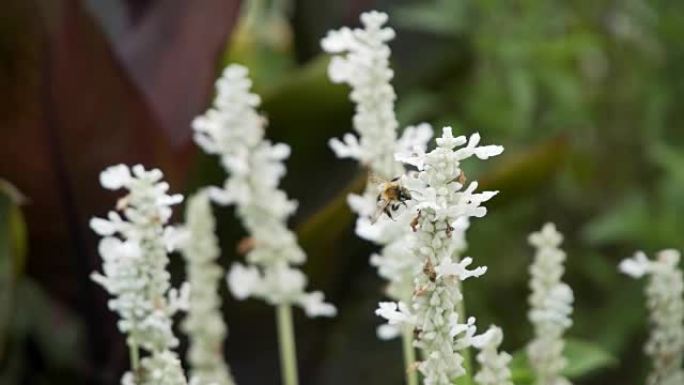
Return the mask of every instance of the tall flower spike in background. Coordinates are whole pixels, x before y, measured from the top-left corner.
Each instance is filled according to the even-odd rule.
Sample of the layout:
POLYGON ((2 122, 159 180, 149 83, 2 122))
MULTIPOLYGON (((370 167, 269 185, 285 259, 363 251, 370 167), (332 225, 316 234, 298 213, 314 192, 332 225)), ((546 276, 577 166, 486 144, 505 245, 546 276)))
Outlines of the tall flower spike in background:
POLYGON ((564 270, 565 252, 559 248, 563 238, 553 223, 546 223, 541 231, 533 233, 529 236, 529 243, 537 249, 530 270, 531 277, 530 286, 532 292, 529 298, 531 308, 528 314, 528 318, 533 325, 535 337, 527 347, 527 354, 531 365, 536 375, 536 385, 561 385, 571 383, 560 374, 566 365, 566 360, 563 355, 564 345, 563 334, 572 324, 571 316, 574 297, 571 288, 561 280, 564 270))
MULTIPOLYGON (((339 158, 354 158, 373 174, 383 179, 389 180, 404 174, 405 170, 402 164, 394 159, 395 153, 412 151, 425 152, 428 140, 432 137, 432 128, 427 124, 407 127, 400 139, 397 135, 398 123, 395 115, 394 106, 396 95, 391 83, 393 76, 389 61, 391 52, 388 44, 395 36, 394 29, 384 26, 389 17, 384 13, 372 11, 361 15, 362 29, 352 29, 345 27, 328 33, 321 43, 323 50, 333 55, 329 67, 329 78, 336 83, 347 83, 352 89, 350 99, 355 103, 355 114, 353 118, 353 126, 357 134, 346 133, 341 140, 335 138, 330 140, 330 146, 339 158)), ((397 215, 394 222, 382 217, 374 226, 370 220, 377 208, 378 186, 369 179, 363 195, 350 194, 348 201, 352 210, 358 214, 356 233, 361 237, 384 246, 380 252, 371 256, 370 263, 378 268, 379 275, 389 282, 386 293, 392 300, 408 302, 411 298, 413 285, 413 269, 418 262, 410 251, 409 225, 410 215, 397 215)), ((405 362, 408 383, 415 384, 417 380, 413 367, 414 356, 411 330, 403 330, 405 362)), ((377 332, 381 338, 393 338, 402 332, 396 326, 387 324, 380 327, 377 332)))
POLYGON ((246 67, 230 64, 216 84, 217 92, 213 107, 193 122, 196 143, 207 153, 219 155, 224 168, 229 175, 222 188, 209 188, 210 197, 219 204, 235 204, 237 213, 251 237, 245 243, 250 245, 246 258, 248 265, 234 264, 228 275, 229 288, 236 298, 244 299, 250 296, 260 298, 273 305, 278 306, 278 321, 284 382, 290 385, 297 384, 297 380, 291 310, 293 304, 300 305, 309 316, 334 316, 336 312, 335 306, 324 302, 324 294, 319 291, 305 293, 306 278, 303 272, 291 266, 304 263, 306 256, 298 244, 295 234, 287 228, 286 220, 297 208, 296 202, 289 200, 285 193, 277 188, 286 171, 283 161, 290 155, 290 148, 285 144, 272 144, 264 138, 266 121, 256 110, 260 103, 260 97, 250 92, 251 84, 246 67))
POLYGON ((129 193, 117 201, 117 211, 109 211, 107 219, 91 218, 90 226, 97 233, 103 236, 99 243, 99 252, 103 260, 103 273, 92 273, 92 279, 106 289, 114 298, 109 301, 109 308, 117 312, 120 318, 118 325, 119 330, 127 335, 127 343, 130 349, 132 372, 127 373, 122 381, 127 384, 185 384, 186 382, 178 357, 172 349, 179 345, 172 329, 172 316, 179 310, 187 306, 188 285, 184 285, 179 292, 171 288, 170 275, 166 268, 169 262, 167 251, 173 249, 175 233, 167 223, 172 214, 171 206, 182 202, 182 195, 167 195, 168 184, 162 181, 163 174, 159 169, 145 170, 140 164, 130 168, 124 165, 108 167, 100 174, 100 182, 104 188, 112 190, 126 189, 129 193), (139 349, 147 350, 151 355, 140 360, 139 349))
POLYGON ((231 385, 235 383, 223 356, 223 344, 227 331, 220 309, 221 299, 218 293, 219 283, 224 274, 223 269, 217 262, 220 252, 215 231, 215 221, 208 196, 205 192, 200 192, 188 200, 186 211, 186 223, 182 233, 180 248, 185 259, 187 279, 191 286, 188 313, 182 325, 189 338, 189 346, 187 357, 190 368, 190 385, 231 385))
POLYGON ((643 252, 638 252, 631 258, 623 260, 619 267, 622 272, 634 278, 640 278, 646 275, 650 276, 646 289, 647 303, 650 314, 651 329, 649 339, 645 346, 645 352, 651 357, 653 368, 647 379, 647 385, 675 385, 684 383, 684 372, 681 367, 684 356, 684 301, 682 297, 684 286, 681 270, 679 266, 681 256, 678 251, 670 249, 659 252, 655 260, 649 260, 643 252))
POLYGON ((473 345, 476 331, 474 317, 463 320, 463 298, 460 287, 463 280, 483 275, 487 270, 482 266, 469 271, 468 266, 473 262, 470 257, 459 261, 452 259, 455 250, 459 244, 459 240, 453 237, 454 226, 464 219, 471 217, 483 217, 486 213, 486 208, 480 205, 498 193, 490 191, 475 193, 478 183, 473 181, 466 187, 460 181, 460 162, 472 156, 484 159, 498 155, 504 150, 502 146, 479 146, 480 136, 476 133, 467 140, 465 136, 453 137, 451 127, 445 127, 441 137, 436 139, 437 147, 429 153, 415 153, 396 154, 398 159, 419 169, 418 175, 406 178, 406 185, 412 192, 414 205, 411 209, 415 214, 415 242, 412 250, 421 262, 415 270, 413 297, 411 304, 400 303, 381 303, 376 313, 385 318, 391 323, 411 325, 417 336, 416 346, 422 350, 423 361, 418 364, 426 385, 447 385, 467 373, 461 351, 473 345))
MULTIPOLYGON (((341 140, 333 138, 329 144, 339 158, 349 157, 356 159, 374 175, 387 180, 403 175, 405 170, 402 164, 394 159, 395 153, 413 151, 424 152, 433 130, 428 124, 407 127, 401 138, 396 137, 398 125, 394 110, 395 92, 390 82, 394 74, 389 67, 390 50, 387 43, 394 38, 394 30, 384 26, 388 18, 385 13, 372 11, 360 15, 364 29, 350 29, 346 27, 328 33, 321 43, 324 50, 333 55, 329 68, 329 76, 332 82, 349 84, 352 88, 350 96, 356 107, 353 124, 358 136, 348 133, 341 140)), ((406 267, 413 264, 405 243, 409 216, 398 216, 395 221, 381 220, 372 227, 369 219, 376 211, 377 184, 370 183, 370 178, 363 195, 350 194, 348 201, 351 207, 359 216, 357 222, 357 234, 364 238, 386 246, 381 253, 372 257, 372 263, 378 267, 381 275, 390 281, 388 296, 398 300, 410 298, 412 286, 412 272, 406 267)))

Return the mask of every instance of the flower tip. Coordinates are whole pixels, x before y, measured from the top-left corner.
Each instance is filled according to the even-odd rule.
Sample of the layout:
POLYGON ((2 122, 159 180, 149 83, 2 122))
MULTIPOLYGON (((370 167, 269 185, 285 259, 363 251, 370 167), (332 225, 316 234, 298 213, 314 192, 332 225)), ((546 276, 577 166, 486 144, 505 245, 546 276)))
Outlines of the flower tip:
POLYGON ((90 228, 95 232, 100 235, 107 236, 114 234, 116 231, 116 226, 111 222, 107 220, 100 218, 94 217, 90 219, 89 224, 90 228))
POLYGON ((362 24, 368 28, 378 28, 385 24, 388 20, 388 16, 386 13, 375 10, 362 13, 360 17, 362 24))
POLYGON ((131 173, 129 167, 123 164, 120 164, 108 167, 100 173, 99 179, 102 186, 103 187, 110 190, 116 190, 126 186, 130 182, 131 178, 131 173))
POLYGON ((643 260, 639 258, 640 254, 638 253, 632 258, 628 258, 621 261, 619 265, 619 271, 625 274, 634 278, 640 278, 644 276, 648 271, 650 264, 648 260, 643 260))

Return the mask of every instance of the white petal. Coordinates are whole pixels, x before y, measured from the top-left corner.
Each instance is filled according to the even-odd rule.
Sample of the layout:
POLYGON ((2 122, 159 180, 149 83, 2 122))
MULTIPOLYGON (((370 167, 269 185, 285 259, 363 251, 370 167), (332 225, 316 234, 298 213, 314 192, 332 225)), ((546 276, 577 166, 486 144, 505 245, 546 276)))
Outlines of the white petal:
POLYGON ((260 283, 261 279, 259 272, 255 267, 246 267, 238 263, 232 265, 227 277, 227 280, 229 288, 234 297, 239 300, 243 300, 252 295, 260 283))
POLYGON ((335 316, 337 312, 336 308, 331 304, 324 302, 324 297, 323 293, 319 291, 314 292, 305 294, 297 301, 302 305, 308 317, 317 317, 321 316, 330 317, 335 316))
POLYGON ((117 231, 119 227, 114 223, 110 221, 100 218, 94 217, 90 219, 89 225, 93 231, 100 235, 106 236, 113 235, 117 231))
POLYGON ((104 188, 112 190, 116 190, 126 186, 130 183, 131 179, 131 174, 128 166, 122 164, 118 164, 120 165, 111 166, 102 171, 100 175, 100 183, 104 188))

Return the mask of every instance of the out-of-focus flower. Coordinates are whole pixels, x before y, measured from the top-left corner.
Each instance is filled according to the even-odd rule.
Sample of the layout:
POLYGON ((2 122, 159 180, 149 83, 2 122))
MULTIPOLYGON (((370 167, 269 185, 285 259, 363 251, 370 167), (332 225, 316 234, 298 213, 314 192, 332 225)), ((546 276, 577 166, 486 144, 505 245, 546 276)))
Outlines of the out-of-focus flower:
POLYGON ((509 365, 512 358, 510 354, 498 351, 499 347, 503 340, 503 332, 499 327, 491 326, 488 331, 474 339, 473 345, 480 350, 476 358, 481 368, 474 377, 477 384, 482 385, 514 385, 510 379, 511 375, 509 365))
POLYGON ((364 29, 350 29, 345 27, 335 31, 329 31, 327 36, 322 40, 321 45, 325 51, 334 55, 329 66, 329 77, 334 82, 348 84, 354 89, 350 96, 356 106, 356 113, 353 119, 354 127, 360 137, 347 133, 342 140, 332 139, 329 144, 339 157, 349 157, 357 159, 384 178, 390 179, 402 173, 401 167, 394 160, 393 155, 396 151, 397 123, 394 111, 395 92, 390 83, 394 73, 389 67, 390 50, 386 43, 396 36, 392 29, 384 26, 388 18, 384 13, 373 11, 360 15, 364 29))
MULTIPOLYGON (((389 180, 404 174, 406 169, 394 157, 397 152, 424 152, 432 135, 432 128, 426 123, 407 127, 399 139, 397 135, 398 125, 394 109, 395 93, 391 83, 393 72, 389 66, 390 50, 388 44, 394 37, 394 31, 385 25, 389 17, 385 13, 373 11, 361 15, 362 28, 352 29, 345 27, 330 32, 321 42, 322 48, 333 56, 329 68, 329 77, 334 82, 348 84, 352 89, 350 96, 355 105, 353 124, 356 135, 347 132, 342 139, 331 139, 329 144, 338 157, 356 159, 376 177, 389 180)), ((370 257, 371 264, 378 268, 379 275, 388 280, 387 295, 394 300, 408 302, 412 294, 414 267, 420 263, 410 251, 411 241, 409 223, 412 215, 398 214, 393 221, 383 217, 374 224, 370 219, 377 209, 378 186, 371 182, 370 178, 363 195, 349 194, 348 204, 357 215, 356 232, 360 237, 382 245, 382 250, 370 257)), ((393 327, 384 324, 382 338, 398 335, 393 327)))
POLYGON ((566 365, 566 360, 563 355, 564 343, 563 334, 573 324, 571 319, 573 299, 573 293, 570 287, 561 281, 564 269, 565 254, 559 247, 564 237, 556 229, 555 225, 548 223, 538 232, 532 233, 529 238, 529 243, 537 249, 530 269, 531 277, 530 283, 531 293, 529 300, 531 306, 528 317, 534 327, 535 338, 527 345, 527 352, 530 363, 536 374, 538 385, 556 385, 571 384, 560 374, 566 365))
POLYGON ((182 325, 183 329, 188 335, 190 345, 187 354, 187 359, 190 365, 190 385, 231 385, 235 383, 223 356, 223 344, 227 331, 220 309, 221 299, 218 293, 218 286, 224 273, 222 268, 217 262, 220 251, 215 233, 215 221, 207 193, 201 192, 188 200, 186 211, 186 223, 181 235, 183 239, 180 246, 186 265, 187 279, 191 286, 188 313, 182 325))
MULTIPOLYGON (((141 364, 143 371, 142 379, 138 384, 143 385, 186 385, 187 383, 179 360, 176 354, 168 349, 159 353, 153 354, 152 356, 143 358, 141 364)), ((212 383, 204 383, 208 385, 212 383)))
POLYGON ((651 357, 653 368, 647 380, 647 385, 672 385, 684 383, 684 372, 681 367, 684 356, 684 301, 682 297, 684 286, 681 270, 679 266, 681 256, 677 250, 668 249, 659 252, 656 259, 651 260, 642 252, 638 252, 631 258, 623 260, 620 264, 620 271, 635 278, 640 278, 649 274, 649 281, 646 288, 647 304, 649 309, 651 326, 650 337, 645 346, 646 353, 651 357))
POLYGON ((229 287, 238 300, 250 296, 259 297, 272 304, 298 304, 311 316, 331 316, 335 314, 334 306, 324 303, 322 293, 306 294, 306 276, 291 265, 305 262, 305 254, 298 244, 295 234, 286 227, 287 218, 296 210, 297 204, 277 187, 286 170, 283 161, 290 155, 290 148, 284 144, 273 144, 264 138, 266 121, 256 110, 260 103, 259 97, 251 92, 251 84, 246 67, 230 64, 216 84, 217 92, 213 107, 193 122, 196 143, 207 153, 219 155, 224 168, 229 175, 222 188, 209 188, 209 194, 213 200, 221 204, 235 204, 238 215, 252 238, 251 249, 247 251, 246 259, 250 266, 234 265, 228 275, 229 287))
POLYGON ((142 348, 152 353, 141 361, 143 372, 135 376, 127 373, 121 381, 129 383, 135 380, 141 384, 185 384, 186 381, 176 353, 170 350, 179 344, 172 330, 172 316, 187 305, 188 286, 184 285, 180 291, 171 288, 169 273, 166 268, 169 262, 167 251, 172 248, 174 242, 169 235, 174 231, 167 223, 172 214, 171 206, 182 201, 182 195, 167 195, 168 184, 162 181, 163 174, 158 169, 146 170, 140 164, 130 168, 124 165, 116 165, 108 168, 101 173, 100 180, 103 187, 113 190, 125 188, 129 192, 117 202, 117 211, 109 211, 107 219, 93 218, 90 223, 92 229, 104 237, 100 240, 98 249, 103 261, 103 273, 92 273, 92 279, 106 289, 113 297, 109 302, 109 308, 120 316, 118 326, 121 332, 127 334, 127 342, 133 351, 142 348))

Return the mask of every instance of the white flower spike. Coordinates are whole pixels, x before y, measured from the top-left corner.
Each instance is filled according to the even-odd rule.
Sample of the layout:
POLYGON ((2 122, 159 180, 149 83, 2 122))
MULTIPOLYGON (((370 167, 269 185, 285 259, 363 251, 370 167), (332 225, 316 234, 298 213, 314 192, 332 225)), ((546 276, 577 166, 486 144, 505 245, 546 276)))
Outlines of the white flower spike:
MULTIPOLYGON (((172 233, 172 228, 166 225, 172 214, 171 206, 182 201, 182 195, 167 195, 168 184, 162 181, 163 174, 158 169, 146 170, 140 165, 133 166, 117 165, 108 168, 101 173, 100 180, 103 187, 113 190, 123 188, 129 191, 117 204, 118 211, 110 211, 107 219, 93 218, 90 223, 91 229, 104 237, 100 240, 98 249, 103 261, 103 273, 92 273, 92 279, 106 289, 113 297, 109 302, 109 308, 119 314, 118 329, 127 335, 127 342, 132 351, 142 348, 152 354, 142 359, 141 364, 146 379, 143 383, 161 383, 156 380, 163 380, 165 384, 185 384, 186 381, 176 353, 171 350, 179 344, 172 330, 172 316, 186 304, 187 285, 178 290, 171 289, 169 273, 166 269, 169 262, 167 251, 171 246, 171 239, 164 234, 172 233)), ((136 376, 128 372, 121 381, 132 384, 136 376)))
POLYGON ((420 262, 414 269, 414 285, 409 314, 401 318, 393 311, 398 305, 381 304, 378 314, 395 323, 409 318, 417 336, 416 346, 422 350, 424 359, 418 366, 423 375, 425 385, 446 385, 465 374, 461 350, 473 345, 476 338, 475 318, 471 317, 464 321, 466 314, 458 314, 456 309, 461 308, 463 299, 460 287, 463 280, 484 274, 484 267, 467 270, 473 259, 466 258, 461 261, 452 260, 453 255, 462 245, 462 240, 455 233, 455 228, 462 225, 470 217, 481 217, 487 212, 480 204, 494 196, 495 192, 474 193, 477 183, 471 183, 466 189, 459 181, 461 161, 480 153, 495 155, 502 152, 502 148, 497 146, 477 147, 478 137, 473 136, 469 142, 465 137, 454 138, 450 127, 445 127, 441 137, 437 139, 437 148, 428 153, 415 154, 416 163, 421 165, 416 176, 407 178, 406 183, 411 189, 414 201, 414 220, 415 238, 410 249, 420 262), (467 143, 468 147, 458 147, 467 143))
POLYGON ((182 325, 183 330, 187 333, 190 345, 186 356, 190 366, 190 385, 231 385, 235 383, 223 356, 223 342, 227 333, 227 328, 223 320, 220 308, 221 300, 218 291, 221 278, 224 274, 222 267, 217 262, 220 252, 215 231, 215 221, 208 196, 205 192, 200 192, 188 200, 186 211, 186 223, 182 233, 180 248, 186 263, 187 278, 192 288, 190 293, 188 313, 182 325))
POLYGON ((246 258, 248 267, 235 263, 228 275, 229 287, 236 298, 243 299, 250 296, 260 298, 271 304, 298 304, 311 316, 333 316, 336 312, 333 306, 324 302, 322 293, 305 293, 306 278, 302 272, 292 267, 305 261, 305 254, 298 244, 295 234, 287 228, 286 220, 296 210, 297 204, 278 188, 279 181, 285 175, 286 169, 283 162, 290 154, 290 148, 284 144, 274 144, 265 139, 266 119, 258 113, 260 98, 251 92, 251 82, 246 68, 239 65, 230 65, 223 71, 223 75, 216 83, 217 94, 212 108, 192 122, 196 143, 207 153, 219 155, 228 176, 222 188, 211 188, 209 192, 212 199, 221 204, 234 204, 241 219, 250 236, 246 258))
POLYGON ((651 331, 649 339, 645 346, 645 353, 651 357, 653 367, 646 381, 647 385, 675 385, 684 383, 684 370, 682 370, 682 361, 684 357, 684 301, 682 297, 684 286, 681 269, 679 267, 681 257, 678 251, 670 249, 659 252, 656 259, 651 260, 642 252, 638 252, 631 258, 623 260, 620 264, 620 270, 624 273, 638 279, 648 274, 649 280, 646 289, 647 302, 650 314, 651 331))
POLYGON ((563 334, 573 324, 571 319, 573 299, 573 293, 570 287, 561 281, 564 270, 565 253, 559 247, 562 241, 563 237, 552 223, 546 223, 540 232, 532 233, 529 238, 529 243, 537 249, 530 270, 531 275, 530 286, 532 292, 529 299, 531 308, 528 314, 529 319, 533 325, 535 336, 527 347, 527 354, 531 365, 537 377, 536 385, 561 385, 571 383, 560 374, 566 365, 566 360, 563 355, 564 343, 563 334))
MULTIPOLYGON (((394 158, 396 153, 413 152, 424 153, 432 134, 432 127, 426 123, 407 127, 398 139, 397 131, 399 126, 394 111, 395 93, 391 83, 393 76, 389 61, 391 52, 388 44, 395 36, 393 29, 386 26, 389 17, 384 13, 373 11, 361 14, 362 28, 351 29, 346 27, 328 33, 321 43, 323 50, 331 54, 332 58, 329 68, 329 77, 333 82, 348 84, 352 89, 350 96, 355 105, 353 124, 356 134, 346 133, 341 140, 332 138, 329 144, 339 158, 355 158, 374 175, 382 179, 390 180, 405 173, 404 166, 394 158)), ((380 276, 388 280, 387 295, 394 300, 407 302, 411 299, 413 284, 413 268, 420 263, 409 250, 411 242, 407 236, 411 231, 408 225, 412 215, 399 215, 393 221, 383 217, 374 225, 370 219, 377 209, 378 186, 369 180, 363 195, 349 194, 348 204, 357 215, 356 232, 360 237, 382 245, 384 249, 370 257, 370 263, 378 269, 380 276)), ((382 328, 382 338, 396 335, 393 328, 388 328, 385 324, 382 328)))
POLYGON ((503 332, 499 327, 491 326, 488 331, 475 339, 474 346, 480 350, 476 358, 481 368, 474 377, 475 382, 480 385, 513 385, 509 365, 512 358, 510 354, 498 351, 503 339, 503 332))

